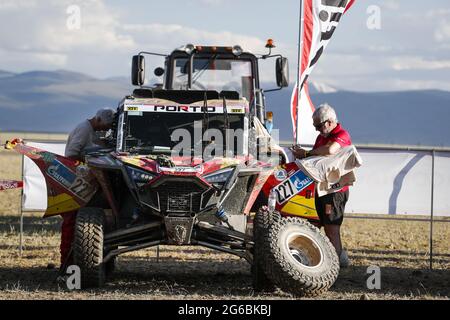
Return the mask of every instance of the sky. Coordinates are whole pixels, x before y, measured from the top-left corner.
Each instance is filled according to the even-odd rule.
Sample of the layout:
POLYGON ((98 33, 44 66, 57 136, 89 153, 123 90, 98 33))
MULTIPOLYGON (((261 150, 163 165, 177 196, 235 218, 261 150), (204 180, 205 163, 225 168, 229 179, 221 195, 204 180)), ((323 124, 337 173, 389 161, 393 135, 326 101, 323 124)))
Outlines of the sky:
MULTIPOLYGON (((0 0, 0 69, 12 72, 24 72, 34 70, 67 70, 81 72, 97 78, 129 77, 131 56, 143 50, 167 54, 176 48, 187 43, 207 45, 232 45, 237 44, 254 53, 266 53, 265 42, 268 38, 274 39, 277 47, 274 51, 290 58, 291 82, 296 78, 299 16, 299 1, 289 0, 181 0, 128 0, 0 0)), ((309 79, 313 81, 343 90, 362 91, 390 91, 428 89, 450 90, 450 2, 446 0, 356 0, 355 4, 342 19, 331 41, 309 79)), ((274 78, 273 64, 263 66, 263 80, 274 78)), ((150 61, 157 67, 163 61, 150 61)))

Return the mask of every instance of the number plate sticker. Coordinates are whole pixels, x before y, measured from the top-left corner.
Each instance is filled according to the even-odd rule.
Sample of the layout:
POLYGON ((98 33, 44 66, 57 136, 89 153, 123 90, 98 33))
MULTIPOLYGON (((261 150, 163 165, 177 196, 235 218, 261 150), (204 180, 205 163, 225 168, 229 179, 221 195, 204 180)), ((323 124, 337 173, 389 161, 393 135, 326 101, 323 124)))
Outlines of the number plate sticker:
POLYGON ((88 201, 92 195, 97 189, 97 183, 90 183, 81 177, 79 177, 62 163, 56 159, 54 159, 51 165, 47 169, 47 175, 76 196, 84 201, 88 201))
POLYGON ((96 192, 97 188, 97 184, 88 182, 84 179, 80 177, 76 177, 74 183, 70 186, 69 190, 74 194, 81 199, 86 202, 90 200, 91 196, 96 192))
POLYGON ((276 193, 277 197, 277 201, 280 205, 285 202, 298 193, 313 183, 313 179, 307 176, 303 171, 299 170, 293 175, 279 184, 274 189, 276 193))

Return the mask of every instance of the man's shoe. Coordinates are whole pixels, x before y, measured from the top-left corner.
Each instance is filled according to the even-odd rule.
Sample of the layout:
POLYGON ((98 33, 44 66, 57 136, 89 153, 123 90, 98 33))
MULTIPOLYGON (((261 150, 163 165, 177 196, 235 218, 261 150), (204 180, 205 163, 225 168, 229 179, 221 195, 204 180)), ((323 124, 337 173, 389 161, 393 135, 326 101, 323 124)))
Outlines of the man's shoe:
POLYGON ((350 261, 346 250, 342 249, 341 254, 339 258, 340 267, 343 268, 345 268, 349 266, 350 265, 350 261))

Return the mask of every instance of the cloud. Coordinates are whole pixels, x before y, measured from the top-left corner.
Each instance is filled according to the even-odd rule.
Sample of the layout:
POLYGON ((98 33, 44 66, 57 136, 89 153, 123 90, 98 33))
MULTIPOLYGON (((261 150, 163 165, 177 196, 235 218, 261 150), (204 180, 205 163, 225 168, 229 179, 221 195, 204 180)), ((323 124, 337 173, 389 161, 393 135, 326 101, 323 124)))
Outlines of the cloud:
POLYGON ((13 11, 19 9, 29 8, 33 8, 37 6, 37 1, 35 0, 2 0, 0 3, 0 11, 13 11))
POLYGON ((383 54, 388 53, 393 51, 393 49, 391 46, 387 45, 369 45, 368 48, 369 51, 378 54, 383 54))
POLYGON ((222 0, 196 0, 202 4, 212 6, 217 6, 222 4, 225 2, 222 0))
POLYGON ((440 8, 438 9, 432 9, 426 12, 425 16, 427 19, 444 18, 450 16, 450 9, 444 8, 440 8))
POLYGON ((13 54, 8 50, 0 49, 0 60, 6 65, 14 71, 18 70, 23 71, 34 70, 39 69, 43 70, 50 69, 61 69, 67 67, 68 55, 59 53, 40 52, 36 52, 18 51, 13 54))
POLYGON ((400 3, 397 1, 389 0, 382 3, 381 6, 383 9, 392 10, 399 10, 400 8, 400 3))
POLYGON ((384 83, 384 85, 388 85, 391 91, 414 90, 433 90, 437 89, 450 91, 450 83, 446 83, 439 80, 431 80, 409 79, 388 79, 384 83))
MULTIPOLYGON (((208 31, 176 24, 166 24, 155 23, 151 24, 127 24, 122 27, 122 32, 132 36, 140 49, 144 49, 159 53, 168 54, 174 49, 186 44, 191 43, 195 45, 206 45, 225 46, 240 45, 245 51, 249 51, 255 54, 267 53, 264 40, 257 37, 233 33, 225 30, 216 32, 208 31)), ((267 61, 260 61, 260 81, 265 82, 274 82, 275 77, 274 72, 275 61, 274 59, 267 61)), ((292 67, 297 63, 296 56, 297 48, 281 42, 277 44, 276 52, 282 53, 290 59, 292 67)), ((295 67, 291 74, 295 75, 295 67)))
POLYGON ((207 45, 230 45, 239 44, 247 50, 254 51, 259 51, 264 48, 265 42, 258 38, 245 35, 235 34, 228 31, 213 32, 184 26, 177 24, 163 24, 156 23, 152 24, 127 24, 122 27, 122 30, 133 37, 138 44, 144 44, 147 46, 157 47, 161 49, 171 50, 187 43, 180 43, 181 40, 189 43, 207 45))
MULTIPOLYGON (((118 7, 107 6, 104 0, 35 0, 21 0, 17 1, 3 0, 0 9, 0 29, 5 30, 14 30, 14 32, 2 32, 0 38, 2 45, 0 54, 4 65, 15 66, 15 71, 24 71, 26 66, 34 65, 31 69, 49 69, 62 68, 87 73, 94 76, 101 77, 129 74, 131 55, 142 50, 165 53, 169 53, 174 49, 187 43, 207 45, 229 45, 239 44, 246 50, 259 53, 265 53, 265 40, 249 35, 233 33, 227 30, 211 31, 175 23, 127 24, 118 7), (74 5, 80 9, 80 28, 71 30, 67 27, 69 19, 73 18, 73 13, 68 11, 69 7, 74 5), (18 57, 27 62, 20 65, 18 57)), ((210 0, 194 0, 201 1, 219 5, 220 1, 210 0)), ((290 47, 280 43, 278 48, 290 47)))
POLYGON ((416 56, 408 57, 410 56, 404 56, 391 59, 392 63, 392 68, 397 71, 410 70, 433 70, 446 69, 450 68, 450 60, 427 60, 422 57, 416 56))
MULTIPOLYGON (((268 22, 251 18, 247 21, 237 20, 228 24, 218 23, 211 27, 203 21, 173 15, 163 3, 156 6, 160 15, 150 23, 143 22, 142 15, 135 15, 136 8, 146 10, 154 5, 141 5, 131 2, 119 5, 103 0, 0 0, 0 44, 0 69, 19 71, 42 69, 63 69, 74 70, 98 77, 122 76, 129 75, 131 55, 143 50, 168 54, 174 49, 187 43, 207 45, 241 45, 244 49, 256 53, 265 53, 265 40, 262 36, 276 21, 268 22), (80 29, 70 30, 66 26, 70 16, 66 9, 71 5, 77 5, 81 11, 80 29)), ((406 84, 405 73, 413 80, 431 83, 425 74, 432 72, 448 73, 450 45, 450 9, 436 7, 431 10, 421 10, 402 1, 385 1, 379 3, 382 9, 383 29, 375 31, 366 30, 364 18, 365 9, 361 8, 361 14, 350 10, 348 18, 343 21, 311 76, 318 82, 324 82, 337 87, 347 89, 372 90, 375 79, 384 79, 387 87, 388 79, 403 79, 394 85, 406 84)), ((188 0, 175 6, 182 11, 203 8, 205 12, 215 12, 214 19, 219 19, 218 11, 234 6, 225 0, 188 0)), ((297 36, 283 38, 285 42, 278 42, 274 53, 281 53, 290 59, 291 72, 291 83, 295 81, 297 58, 297 36)), ((274 77, 274 60, 260 61, 262 82, 271 81, 274 77)), ((278 31, 284 34, 295 34, 297 29, 275 29, 275 39, 278 31)), ((440 88, 446 87, 449 81, 442 76, 440 88)), ((269 8, 268 1, 262 1, 259 10, 269 8)), ((155 66, 163 66, 160 58, 155 66)), ((150 66, 153 61, 149 59, 146 65, 150 66)), ((384 84, 380 80, 379 89, 384 84)), ((258 10, 254 16, 258 18, 258 10)))
POLYGON ((12 56, 18 53, 29 53, 29 59, 37 58, 37 61, 44 60, 48 62, 54 62, 54 66, 62 66, 69 59, 61 57, 88 51, 102 51, 121 50, 132 47, 134 43, 131 37, 117 32, 119 23, 116 14, 104 6, 103 1, 97 0, 76 1, 62 0, 40 0, 38 6, 34 0, 23 0, 16 2, 2 2, 0 9, 0 27, 3 31, 1 37, 3 49, 9 51, 12 56), (67 12, 67 8, 75 3, 80 9, 80 29, 70 30, 67 26, 67 20, 71 17, 67 12))
POLYGON ((434 38, 436 42, 441 43, 445 43, 449 44, 450 42, 450 22, 446 21, 441 21, 436 29, 434 33, 434 38))

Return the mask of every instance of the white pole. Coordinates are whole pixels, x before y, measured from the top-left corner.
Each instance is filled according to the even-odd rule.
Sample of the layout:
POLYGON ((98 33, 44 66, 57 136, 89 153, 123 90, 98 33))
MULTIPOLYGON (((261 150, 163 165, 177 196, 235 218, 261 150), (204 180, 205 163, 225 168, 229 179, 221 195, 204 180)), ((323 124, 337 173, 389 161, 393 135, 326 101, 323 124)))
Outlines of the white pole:
MULTIPOLYGON (((20 215, 20 233, 19 246, 19 250, 20 256, 22 256, 23 250, 23 205, 22 207, 23 201, 23 190, 24 186, 22 183, 22 187, 20 193, 20 201, 19 205, 20 215)), ((23 154, 21 158, 22 163, 21 168, 22 166, 21 176, 21 180, 23 183, 24 171, 24 158, 23 154)))
POLYGON ((434 269, 433 268, 433 228, 434 208, 434 185, 435 165, 435 151, 433 148, 432 153, 432 170, 431 175, 432 173, 431 180, 431 210, 430 229, 430 233, 429 237, 430 245, 430 260, 429 262, 430 270, 434 269))
POLYGON ((300 125, 299 112, 299 104, 301 96, 300 81, 301 73, 300 75, 301 69, 302 59, 303 37, 302 31, 303 29, 302 27, 304 22, 303 5, 303 0, 301 0, 300 3, 300 19, 299 30, 298 53, 298 57, 297 80, 297 99, 296 114, 297 118, 296 129, 296 144, 299 144, 300 140, 299 129, 300 125))

